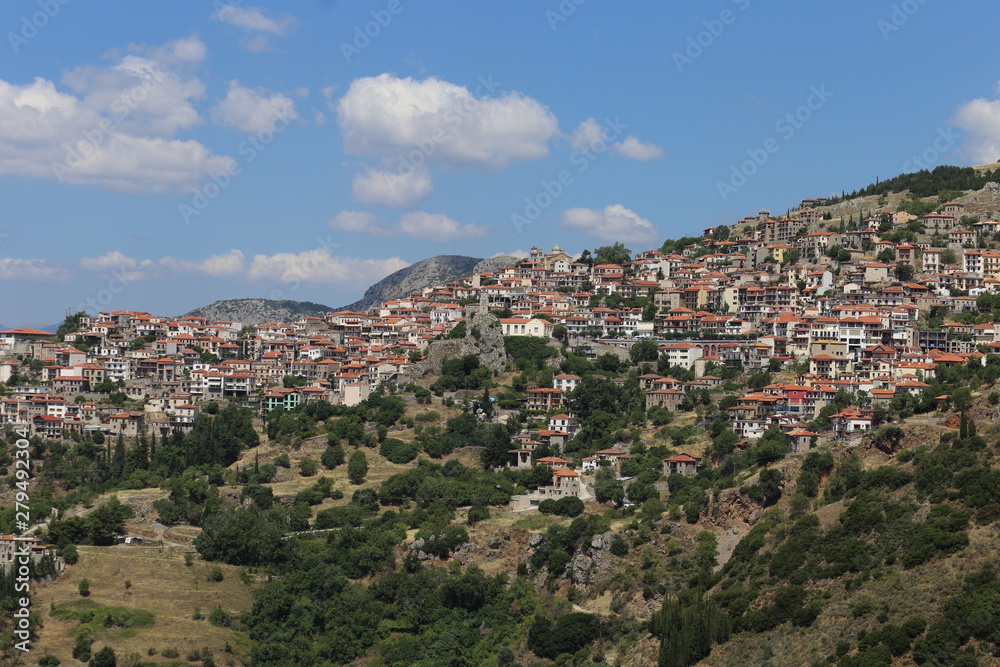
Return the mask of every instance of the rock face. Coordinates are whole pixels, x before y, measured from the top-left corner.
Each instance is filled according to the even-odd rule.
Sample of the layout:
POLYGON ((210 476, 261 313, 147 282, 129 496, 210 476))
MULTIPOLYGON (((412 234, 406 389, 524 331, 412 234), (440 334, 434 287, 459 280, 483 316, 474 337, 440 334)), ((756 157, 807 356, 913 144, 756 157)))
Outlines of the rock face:
POLYGON ((416 263, 395 272, 368 288, 361 299, 338 310, 347 310, 362 311, 376 304, 389 300, 407 296, 413 292, 440 285, 481 272, 490 271, 503 266, 513 264, 516 258, 504 256, 489 259, 452 255, 439 255, 416 263))
POLYGON ((419 379, 430 373, 440 373, 443 360, 470 355, 474 355, 495 374, 505 371, 507 356, 504 345, 504 339, 499 321, 494 315, 487 313, 475 313, 466 319, 466 336, 461 339, 435 341, 429 346, 427 358, 415 365, 411 370, 411 378, 419 379))
POLYGON ((185 313, 185 316, 203 317, 213 321, 233 321, 248 325, 254 325, 266 322, 292 322, 303 316, 323 317, 334 310, 328 306, 311 302, 286 300, 252 299, 235 299, 221 300, 185 313))

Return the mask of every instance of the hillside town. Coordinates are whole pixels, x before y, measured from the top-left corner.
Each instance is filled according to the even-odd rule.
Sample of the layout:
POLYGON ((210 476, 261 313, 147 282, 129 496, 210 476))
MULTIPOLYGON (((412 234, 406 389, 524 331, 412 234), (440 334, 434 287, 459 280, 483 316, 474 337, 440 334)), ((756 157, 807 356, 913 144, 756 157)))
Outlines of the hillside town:
MULTIPOLYGON (((779 218, 764 210, 729 227, 709 227, 698 237, 633 254, 621 244, 574 256, 557 246, 547 252, 533 247, 528 258, 492 273, 481 273, 382 303, 366 312, 333 311, 324 316, 252 325, 193 317, 174 318, 133 311, 82 313, 67 319, 75 324, 59 341, 54 332, 18 328, 0 332, 0 379, 9 389, 0 400, 0 421, 47 439, 78 438, 95 432, 122 437, 190 430, 207 403, 233 402, 265 415, 314 401, 355 406, 380 387, 407 384, 433 341, 453 336, 472 313, 492 311, 503 336, 557 339, 591 359, 608 352, 625 359, 663 360, 662 367, 688 372, 688 380, 647 371, 638 378, 649 409, 680 410, 693 391, 722 386, 721 369, 793 370, 795 381, 753 388, 723 405, 742 447, 758 439, 770 426, 780 425, 793 452, 876 428, 884 408, 901 396, 921 396, 940 367, 984 363, 986 353, 1000 349, 1000 327, 993 323, 971 324, 979 296, 1000 293, 1000 252, 982 247, 1000 228, 1000 223, 966 216, 963 203, 949 202, 920 218, 902 211, 876 210, 858 221, 825 224, 824 199, 805 199, 798 210, 779 218), (832 428, 820 434, 806 428, 842 392, 867 399, 829 415, 832 428), (651 357, 635 356, 633 346, 652 347, 651 357)), ((587 495, 572 461, 554 456, 532 461, 536 446, 559 454, 575 431, 574 417, 566 412, 566 398, 582 378, 560 372, 549 386, 527 387, 520 410, 548 419, 547 428, 521 433, 512 444, 509 467, 525 470, 538 462, 554 469, 554 482, 542 495, 587 495)), ((579 461, 581 472, 619 463, 631 454, 611 448, 579 461)), ((696 474, 701 458, 684 453, 664 461, 664 474, 696 474)))

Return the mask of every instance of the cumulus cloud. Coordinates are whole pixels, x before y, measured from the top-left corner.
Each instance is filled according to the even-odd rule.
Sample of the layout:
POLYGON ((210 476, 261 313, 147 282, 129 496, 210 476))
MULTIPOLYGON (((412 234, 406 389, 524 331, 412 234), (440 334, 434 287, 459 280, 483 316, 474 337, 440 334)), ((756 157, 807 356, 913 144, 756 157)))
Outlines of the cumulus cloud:
POLYGON ((246 132, 256 133, 272 128, 274 121, 281 119, 286 121, 296 119, 297 115, 294 102, 291 98, 279 93, 268 95, 262 90, 256 90, 241 86, 237 80, 230 81, 226 98, 214 107, 211 112, 213 121, 219 124, 236 128, 246 132))
POLYGON ((362 211, 342 211, 326 223, 330 228, 336 231, 351 233, 358 233, 373 236, 387 236, 391 231, 382 225, 382 221, 373 213, 362 211))
POLYGON ((277 19, 269 17, 264 9, 259 7, 240 7, 233 5, 224 5, 211 15, 214 20, 233 25, 248 31, 269 33, 278 36, 286 36, 294 23, 294 18, 287 14, 277 19))
POLYGON ((603 127, 593 118, 588 118, 580 123, 574 131, 570 138, 570 144, 572 148, 578 150, 593 143, 603 141, 603 127))
POLYGON ((207 48, 203 41, 196 34, 189 37, 177 39, 158 46, 130 45, 129 50, 147 56, 156 61, 168 64, 177 64, 192 65, 200 63, 204 60, 207 54, 207 48))
POLYGON ((1000 160, 1000 100, 989 101, 980 97, 960 107, 953 121, 955 125, 965 131, 967 135, 964 150, 968 157, 977 164, 983 164, 994 163, 1000 160))
POLYGON ((225 253, 211 256, 202 260, 181 260, 168 256, 159 260, 157 263, 178 273, 199 274, 212 277, 225 277, 238 276, 246 270, 245 255, 239 250, 233 249, 225 253))
POLYGON ((278 18, 271 18, 266 11, 259 7, 240 7, 233 5, 224 5, 212 14, 212 19, 221 22, 241 28, 246 34, 240 42, 240 46, 248 51, 257 53, 273 50, 267 36, 285 37, 290 33, 295 23, 295 19, 290 15, 286 14, 278 18))
POLYGON ((654 160, 663 158, 665 154, 663 148, 654 144, 641 142, 636 136, 628 136, 624 141, 616 143, 612 146, 613 150, 620 155, 627 158, 642 161, 654 160))
POLYGON ((351 154, 385 156, 391 164, 419 166, 428 163, 473 167, 490 170, 503 169, 516 160, 534 160, 546 157, 549 152, 548 141, 559 132, 557 119, 545 106, 530 97, 514 92, 487 97, 480 92, 496 93, 492 82, 484 82, 476 91, 432 77, 421 81, 384 74, 354 80, 337 105, 338 121, 344 140, 345 151, 351 154))
POLYGON ((0 280, 20 281, 63 282, 71 279, 71 274, 62 267, 47 260, 38 259, 0 258, 0 280))
POLYGON ((424 238, 441 242, 462 239, 471 239, 483 237, 487 232, 487 227, 481 225, 467 224, 461 224, 443 214, 433 214, 418 211, 408 213, 402 216, 399 223, 399 228, 402 233, 413 238, 424 238))
POLYGON ((382 220, 370 212, 354 211, 343 211, 327 222, 329 227, 337 231, 362 234, 375 237, 401 236, 441 242, 463 239, 467 240, 484 237, 488 231, 488 227, 474 224, 462 224, 443 214, 432 214, 420 211, 406 213, 393 225, 386 226, 382 220))
MULTIPOLYGON (((79 268, 104 274, 117 275, 130 282, 145 280, 163 280, 182 275, 216 278, 241 278, 251 282, 333 284, 349 287, 367 286, 409 264, 398 257, 383 259, 369 259, 333 256, 325 246, 297 253, 255 254, 249 261, 243 252, 237 249, 200 259, 184 259, 168 256, 157 259, 139 259, 128 256, 116 250, 97 257, 81 259, 79 268)), ((21 263, 12 266, 12 270, 25 268, 28 263, 37 263, 43 260, 7 260, 21 263)), ((0 279, 4 278, 4 260, 0 260, 0 279)), ((38 271, 44 268, 53 271, 57 269, 38 265, 38 271)))
POLYGON ((199 141, 175 139, 176 132, 202 122, 191 101, 204 95, 202 82, 171 69, 168 60, 197 58, 200 41, 192 37, 164 48, 163 61, 130 53, 105 69, 85 65, 66 72, 62 80, 71 92, 59 91, 54 82, 40 77, 24 85, 0 80, 0 174, 56 179, 67 183, 95 185, 130 193, 190 192, 213 172, 228 169, 233 158, 215 155, 199 141))
POLYGON ((363 173, 356 174, 352 181, 352 197, 356 201, 368 204, 389 206, 395 208, 409 208, 422 201, 434 190, 429 171, 425 168, 416 169, 407 175, 403 175, 371 168, 367 168, 363 173))
POLYGON ((297 253, 277 253, 273 255, 258 254, 254 256, 246 273, 250 280, 289 283, 335 284, 339 287, 346 288, 365 286, 375 282, 394 272, 406 267, 409 263, 397 257, 385 259, 367 259, 333 256, 324 247, 297 253))
POLYGON ((653 243, 657 237, 657 230, 650 221, 619 204, 615 204, 600 210, 584 208, 574 208, 566 210, 562 215, 560 221, 562 227, 582 231, 601 240, 613 242, 620 241, 626 243, 653 243))
MULTIPOLYGON (((651 143, 644 143, 634 136, 628 136, 622 141, 610 144, 610 148, 617 154, 625 158, 643 161, 661 159, 666 155, 661 147, 651 143)), ((593 118, 588 118, 580 123, 569 138, 570 145, 573 149, 578 150, 590 146, 606 145, 610 137, 605 137, 604 127, 593 118)))

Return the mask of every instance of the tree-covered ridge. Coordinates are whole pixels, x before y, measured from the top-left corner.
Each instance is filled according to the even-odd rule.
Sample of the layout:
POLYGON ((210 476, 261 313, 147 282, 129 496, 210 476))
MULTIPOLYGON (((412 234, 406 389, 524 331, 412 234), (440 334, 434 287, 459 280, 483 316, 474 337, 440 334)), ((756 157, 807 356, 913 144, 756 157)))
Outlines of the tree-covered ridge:
MULTIPOLYGON (((999 181, 1000 177, 997 173, 1000 168, 990 171, 978 170, 972 167, 963 167, 940 165, 931 170, 924 169, 916 172, 899 175, 883 181, 879 181, 845 195, 842 199, 851 199, 867 196, 909 191, 912 196, 919 198, 937 196, 941 193, 961 193, 961 191, 982 189, 987 183, 999 181)), ((841 200, 830 200, 835 203, 841 200)))

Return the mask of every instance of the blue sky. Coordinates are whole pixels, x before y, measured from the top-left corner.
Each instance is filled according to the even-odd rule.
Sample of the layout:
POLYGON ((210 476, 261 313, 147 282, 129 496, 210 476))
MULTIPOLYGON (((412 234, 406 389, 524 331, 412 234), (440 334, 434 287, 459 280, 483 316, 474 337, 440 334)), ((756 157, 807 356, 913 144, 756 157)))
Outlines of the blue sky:
POLYGON ((826 195, 923 166, 988 163, 1000 159, 1000 72, 993 49, 1000 6, 968 1, 793 3, 732 0, 692 3, 612 3, 605 0, 508 0, 502 3, 396 0, 272 2, 9 0, 0 5, 0 192, 0 323, 9 326, 58 322, 67 310, 139 309, 173 316, 220 298, 263 296, 341 305, 357 298, 368 285, 400 267, 437 254, 485 256, 559 244, 572 253, 620 240, 636 251, 768 208, 782 212, 805 197, 826 195))

